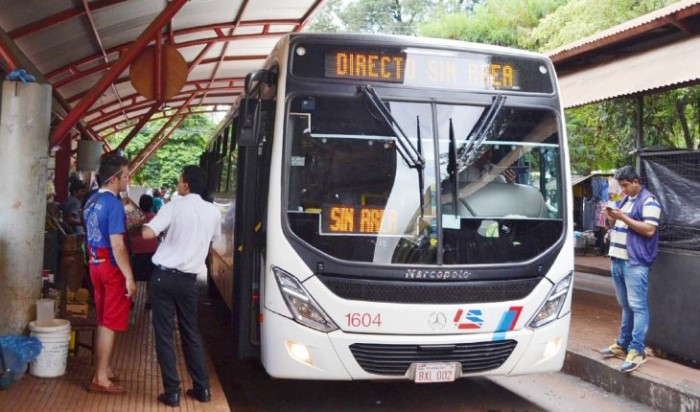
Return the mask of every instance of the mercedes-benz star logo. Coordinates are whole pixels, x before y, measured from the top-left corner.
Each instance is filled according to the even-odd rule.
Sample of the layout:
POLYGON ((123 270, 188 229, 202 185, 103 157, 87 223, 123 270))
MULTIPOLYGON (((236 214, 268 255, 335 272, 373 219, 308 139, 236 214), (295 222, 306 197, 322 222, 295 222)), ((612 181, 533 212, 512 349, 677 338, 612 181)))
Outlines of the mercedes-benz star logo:
POLYGON ((441 312, 434 312, 429 315, 428 322, 431 329, 436 330, 440 330, 444 328, 447 322, 446 316, 441 312))

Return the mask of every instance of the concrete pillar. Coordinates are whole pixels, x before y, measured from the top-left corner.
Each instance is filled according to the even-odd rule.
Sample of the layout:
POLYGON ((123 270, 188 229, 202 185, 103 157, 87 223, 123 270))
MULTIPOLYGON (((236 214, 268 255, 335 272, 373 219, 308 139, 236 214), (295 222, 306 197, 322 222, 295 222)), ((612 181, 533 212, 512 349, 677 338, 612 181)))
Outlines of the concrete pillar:
POLYGON ((45 188, 47 173, 51 99, 51 86, 43 84, 4 81, 2 85, 0 112, 0 335, 24 333, 29 322, 35 318, 35 302, 39 298, 41 289, 41 275, 44 239, 46 199, 45 188))

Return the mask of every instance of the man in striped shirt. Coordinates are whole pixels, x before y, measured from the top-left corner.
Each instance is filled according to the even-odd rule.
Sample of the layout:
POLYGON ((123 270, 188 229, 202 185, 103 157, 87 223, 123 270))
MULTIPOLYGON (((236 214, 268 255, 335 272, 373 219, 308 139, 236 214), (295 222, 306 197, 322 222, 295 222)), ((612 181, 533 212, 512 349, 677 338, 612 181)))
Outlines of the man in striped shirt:
POLYGON ((610 241, 611 272, 615 287, 617 299, 622 308, 622 316, 620 334, 615 343, 600 352, 606 356, 626 356, 620 370, 624 372, 631 372, 645 362, 645 339, 649 324, 648 295, 647 297, 648 273, 658 253, 658 227, 661 211, 660 205, 655 196, 642 186, 640 177, 632 166, 624 166, 616 172, 615 177, 626 196, 617 208, 607 207, 605 216, 613 226, 610 241))

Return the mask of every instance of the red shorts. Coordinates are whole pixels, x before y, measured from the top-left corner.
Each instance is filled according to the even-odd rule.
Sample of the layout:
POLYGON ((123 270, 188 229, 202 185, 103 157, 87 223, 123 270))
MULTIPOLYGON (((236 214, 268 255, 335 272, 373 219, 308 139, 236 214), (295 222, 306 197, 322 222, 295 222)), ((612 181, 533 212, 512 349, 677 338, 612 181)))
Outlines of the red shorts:
POLYGON ((90 274, 94 289, 95 304, 96 308, 98 325, 103 326, 116 331, 126 331, 128 327, 129 315, 131 299, 126 296, 126 284, 125 279, 119 268, 106 259, 104 262, 90 265, 90 274))

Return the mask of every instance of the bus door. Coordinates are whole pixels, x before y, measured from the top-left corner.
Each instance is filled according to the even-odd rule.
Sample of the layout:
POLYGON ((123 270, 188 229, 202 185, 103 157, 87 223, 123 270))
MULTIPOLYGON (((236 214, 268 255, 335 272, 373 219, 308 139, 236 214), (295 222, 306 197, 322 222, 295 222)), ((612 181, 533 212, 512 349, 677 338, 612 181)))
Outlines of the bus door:
POLYGON ((258 86, 255 90, 247 90, 247 96, 239 111, 238 128, 238 169, 234 237, 234 267, 232 315, 232 323, 235 339, 235 347, 239 359, 259 356, 260 336, 259 318, 260 312, 259 294, 261 274, 265 267, 265 236, 270 164, 275 107, 273 101, 261 99, 258 86))

